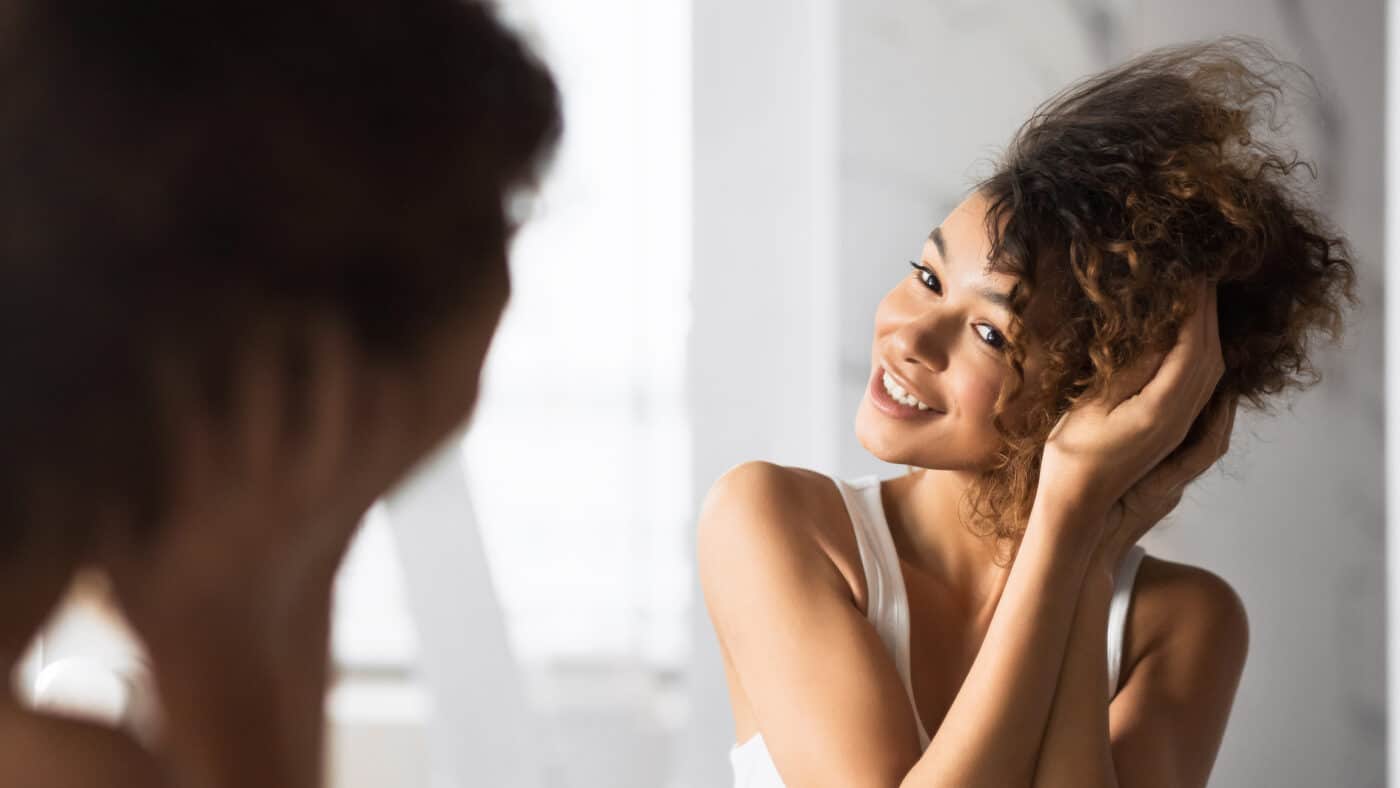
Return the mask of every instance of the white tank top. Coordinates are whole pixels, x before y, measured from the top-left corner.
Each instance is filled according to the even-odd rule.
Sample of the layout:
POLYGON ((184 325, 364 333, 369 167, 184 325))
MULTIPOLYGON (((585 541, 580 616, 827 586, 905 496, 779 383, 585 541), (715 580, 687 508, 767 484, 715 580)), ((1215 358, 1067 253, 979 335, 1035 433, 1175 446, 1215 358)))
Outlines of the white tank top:
MULTIPOLYGON (((914 711, 921 747, 928 747, 929 737, 914 702, 910 664, 910 611, 900 563, 884 512, 878 477, 870 476, 849 482, 834 480, 851 518, 867 586, 867 616, 893 659, 914 711)), ((1108 681, 1110 700, 1118 688, 1125 625, 1137 570, 1146 551, 1135 545, 1124 557, 1117 569, 1107 628, 1108 681)), ((734 788, 784 788, 762 736, 759 732, 729 753, 734 775, 734 788)))

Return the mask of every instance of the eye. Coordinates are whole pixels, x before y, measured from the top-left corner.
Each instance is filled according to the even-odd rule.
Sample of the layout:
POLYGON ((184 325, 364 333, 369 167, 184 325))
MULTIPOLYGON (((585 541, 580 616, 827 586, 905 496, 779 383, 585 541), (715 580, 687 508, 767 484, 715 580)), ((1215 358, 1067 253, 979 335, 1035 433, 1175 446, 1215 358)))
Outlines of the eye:
POLYGON ((910 261, 911 267, 915 269, 915 275, 927 288, 940 295, 943 293, 943 287, 941 281, 931 269, 914 261, 910 261))
POLYGON ((997 329, 985 324, 975 324, 974 328, 983 342, 997 350, 1001 350, 1005 348, 1007 343, 1006 339, 997 329))

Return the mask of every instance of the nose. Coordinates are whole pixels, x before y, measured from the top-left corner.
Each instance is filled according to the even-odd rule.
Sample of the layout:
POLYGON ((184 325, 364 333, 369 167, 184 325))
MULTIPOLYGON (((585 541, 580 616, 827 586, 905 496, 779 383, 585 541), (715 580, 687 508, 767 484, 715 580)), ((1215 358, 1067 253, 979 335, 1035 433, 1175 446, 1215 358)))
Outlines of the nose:
POLYGON ((950 352, 955 336, 957 319, 943 310, 932 309, 910 317, 901 323, 890 335, 892 354, 904 363, 920 366, 932 372, 941 372, 947 368, 950 352))

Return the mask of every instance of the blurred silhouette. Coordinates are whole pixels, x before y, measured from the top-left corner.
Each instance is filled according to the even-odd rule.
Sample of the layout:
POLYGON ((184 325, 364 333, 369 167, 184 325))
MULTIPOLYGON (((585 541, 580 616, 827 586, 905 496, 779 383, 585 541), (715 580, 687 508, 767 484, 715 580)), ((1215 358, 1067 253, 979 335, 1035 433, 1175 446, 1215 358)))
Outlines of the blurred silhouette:
MULTIPOLYGON (((548 72, 483 3, 454 1, 154 2, 125 7, 63 1, 10 4, 0 27, 0 89, 8 101, 0 116, 0 360, 11 381, 0 392, 0 553, 4 560, 0 648, 10 669, 80 567, 104 570, 117 604, 147 648, 167 724, 153 754, 111 728, 27 711, 11 693, 0 707, 0 782, 10 785, 318 786, 331 582, 348 541, 368 505, 465 420, 475 400, 481 363, 508 293, 506 253, 518 191, 530 189, 560 132, 559 97, 548 72)), ((107 679, 72 663, 48 679, 51 698, 107 679)))

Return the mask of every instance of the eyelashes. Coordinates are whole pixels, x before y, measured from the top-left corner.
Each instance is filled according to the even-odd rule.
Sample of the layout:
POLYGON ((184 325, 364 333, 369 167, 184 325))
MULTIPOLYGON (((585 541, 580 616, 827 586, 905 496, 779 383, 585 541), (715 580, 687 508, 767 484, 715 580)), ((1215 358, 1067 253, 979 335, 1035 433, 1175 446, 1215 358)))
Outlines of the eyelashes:
POLYGON ((1004 350, 1007 345, 1007 340, 997 329, 985 324, 977 324, 973 327, 984 343, 997 350, 1004 350))
POLYGON ((911 260, 909 264, 915 271, 915 275, 927 288, 940 295, 943 293, 943 287, 941 281, 931 269, 921 264, 911 260))

